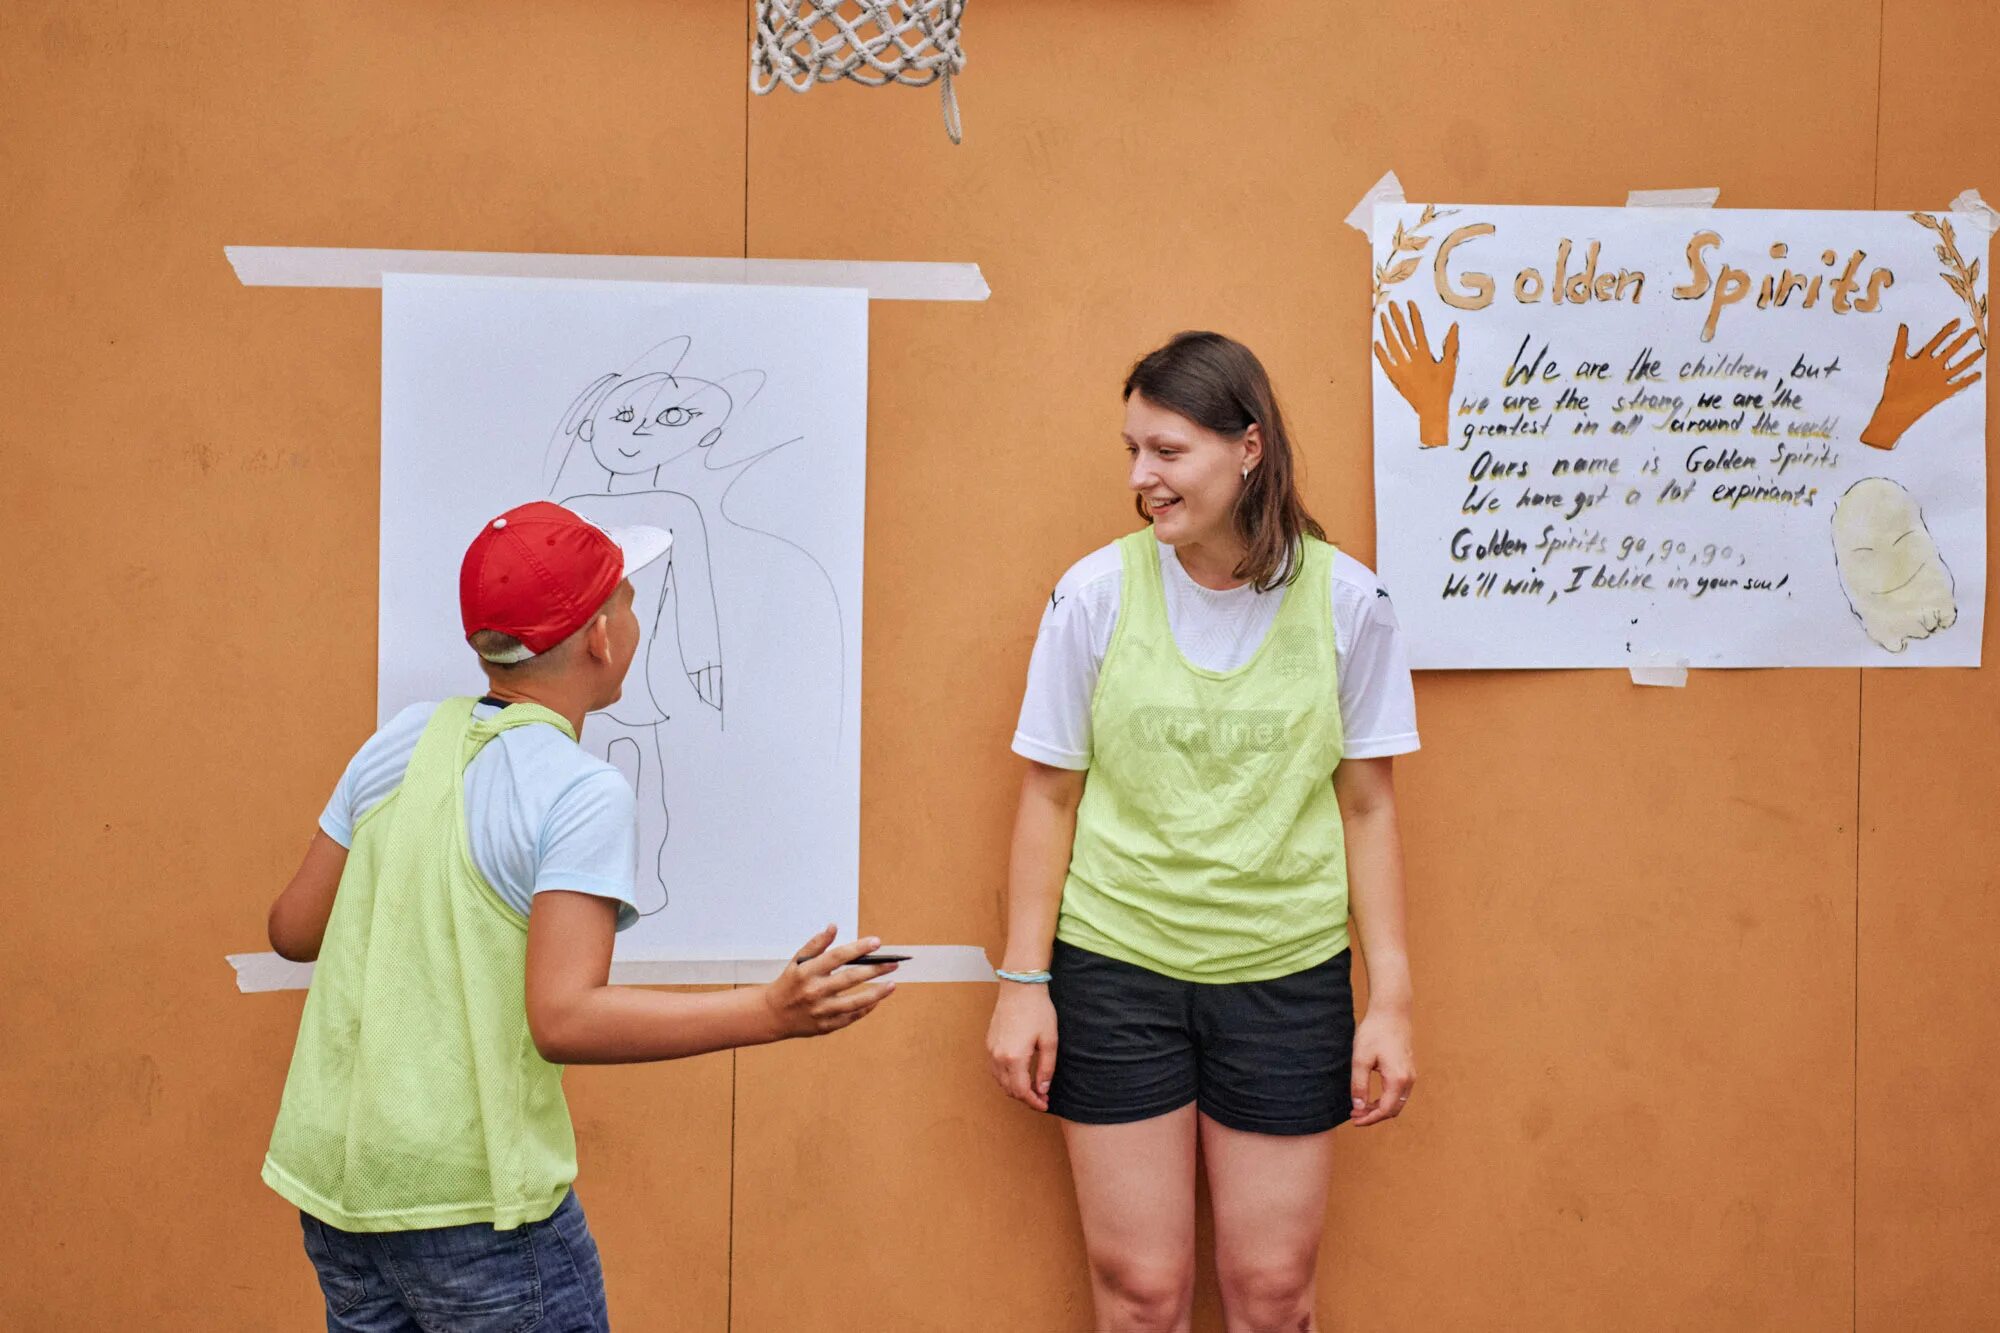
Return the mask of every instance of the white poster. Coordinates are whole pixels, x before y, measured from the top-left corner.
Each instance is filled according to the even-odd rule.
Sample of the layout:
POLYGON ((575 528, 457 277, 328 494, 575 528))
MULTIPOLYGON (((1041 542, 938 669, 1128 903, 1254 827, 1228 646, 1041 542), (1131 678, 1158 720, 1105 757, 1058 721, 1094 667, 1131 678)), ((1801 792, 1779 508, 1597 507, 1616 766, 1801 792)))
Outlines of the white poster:
POLYGON ((672 554, 634 580, 643 638, 620 704, 587 718, 582 744, 624 770, 639 797, 641 923, 619 937, 622 959, 782 958, 829 921, 851 935, 857 917, 860 659, 868 304, 863 291, 391 275, 384 280, 379 714, 385 719, 412 701, 480 691, 484 679, 460 629, 456 580, 463 550, 487 518, 531 499, 556 499, 602 524, 648 523, 674 532, 672 554))
POLYGON ((1971 666, 1979 664, 1985 580, 1986 217, 1974 214, 1393 205, 1374 213, 1374 424, 1380 564, 1419 668, 1698 666, 1971 666))

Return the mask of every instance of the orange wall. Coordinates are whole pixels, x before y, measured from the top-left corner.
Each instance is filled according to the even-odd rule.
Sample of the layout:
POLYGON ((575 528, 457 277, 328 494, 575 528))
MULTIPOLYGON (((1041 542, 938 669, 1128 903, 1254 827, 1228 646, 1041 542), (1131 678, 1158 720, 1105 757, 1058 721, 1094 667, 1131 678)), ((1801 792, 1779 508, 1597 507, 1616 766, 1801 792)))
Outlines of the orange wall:
MULTIPOLYGON (((1041 598, 1066 562, 1125 527, 1116 387, 1130 359, 1181 326, 1225 328, 1266 356, 1306 450, 1311 503, 1350 550, 1372 559, 1364 243, 1340 219, 1386 167, 1419 198, 1617 204, 1629 187, 1716 184, 1737 207, 1936 208, 1969 183, 2000 199, 2000 98, 1988 73, 2000 12, 1930 0, 1657 0, 1652 5, 986 0, 969 8, 964 147, 943 140, 934 93, 835 88, 749 100, 740 0, 116 4, 15 0, 0 9, 0 361, 7 411, 0 547, 12 595, 0 842, 8 851, 0 957, 0 1192, 17 1210, 0 1282, 0 1328, 310 1328, 318 1302, 290 1214, 255 1179, 301 998, 234 995, 222 954, 261 946, 261 922, 341 764, 373 719, 378 306, 373 292, 241 289, 221 257, 224 243, 977 260, 996 293, 986 305, 879 303, 873 308, 863 810, 863 923, 893 940, 999 944, 1004 843, 1017 767, 1005 745, 1041 598)), ((1402 765, 1424 1088, 1401 1124, 1343 1135, 1322 1283, 1330 1326, 1399 1329, 1747 1330, 1982 1326, 1998 1298, 2000 1023, 1987 951, 2000 928, 1994 672, 1698 672, 1686 691, 1638 690, 1617 673, 1426 674, 1417 681, 1426 749, 1402 765)), ((622 1327, 665 1330, 1085 1328, 1088 1297, 1056 1127, 1002 1101, 982 1071, 985 987, 919 985, 840 1039, 570 1077, 590 1206, 622 1327)), ((1198 1327, 1220 1328, 1205 1278, 1198 1327)))

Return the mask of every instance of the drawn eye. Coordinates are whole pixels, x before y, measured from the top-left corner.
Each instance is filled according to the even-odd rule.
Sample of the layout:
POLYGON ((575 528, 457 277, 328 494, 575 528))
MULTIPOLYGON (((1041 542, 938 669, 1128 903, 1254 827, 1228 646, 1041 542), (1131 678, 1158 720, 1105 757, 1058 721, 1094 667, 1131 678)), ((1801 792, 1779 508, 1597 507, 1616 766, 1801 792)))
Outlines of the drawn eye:
POLYGON ((1873 553, 1874 548, 1866 546, 1856 546, 1851 549, 1856 553, 1864 552, 1873 553))
POLYGON ((1914 530, 1909 530, 1897 538, 1892 545, 1898 545, 1910 536, 1914 535, 1914 530))
POLYGON ((662 411, 656 418, 659 424, 674 427, 685 425, 702 414, 699 410, 686 408, 681 406, 672 406, 662 411))
POLYGON ((617 422, 628 423, 635 420, 636 414, 631 406, 627 405, 614 414, 613 420, 617 422))

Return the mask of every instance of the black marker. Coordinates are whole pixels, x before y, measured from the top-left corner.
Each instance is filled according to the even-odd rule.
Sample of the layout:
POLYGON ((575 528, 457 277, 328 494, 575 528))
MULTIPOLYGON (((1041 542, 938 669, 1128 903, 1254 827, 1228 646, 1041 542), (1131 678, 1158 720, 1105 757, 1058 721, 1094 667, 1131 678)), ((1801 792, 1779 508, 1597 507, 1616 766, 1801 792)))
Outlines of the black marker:
MULTIPOLYGON (((836 966, 880 965, 910 961, 912 955, 900 954, 873 953, 849 960, 836 966)), ((802 965, 812 960, 808 956, 800 956, 793 959, 793 965, 802 965)))

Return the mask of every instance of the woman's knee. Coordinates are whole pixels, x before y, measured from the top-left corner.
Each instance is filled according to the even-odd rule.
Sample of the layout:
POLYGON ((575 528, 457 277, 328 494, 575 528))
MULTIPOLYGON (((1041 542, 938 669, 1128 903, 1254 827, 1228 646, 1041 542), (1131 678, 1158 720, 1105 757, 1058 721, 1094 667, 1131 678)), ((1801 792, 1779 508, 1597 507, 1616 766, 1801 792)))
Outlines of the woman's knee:
POLYGON ((1218 1257, 1218 1278, 1224 1305, 1231 1329, 1294 1333, 1311 1327, 1316 1254, 1264 1254, 1218 1257))
POLYGON ((1111 1308, 1098 1310, 1100 1326, 1119 1330, 1173 1330, 1181 1324, 1191 1303, 1194 1269, 1193 1256, 1177 1257, 1092 1256, 1091 1266, 1100 1303, 1111 1308))

